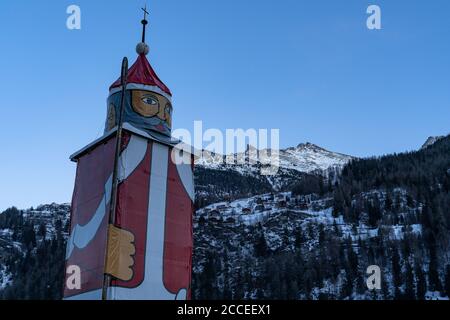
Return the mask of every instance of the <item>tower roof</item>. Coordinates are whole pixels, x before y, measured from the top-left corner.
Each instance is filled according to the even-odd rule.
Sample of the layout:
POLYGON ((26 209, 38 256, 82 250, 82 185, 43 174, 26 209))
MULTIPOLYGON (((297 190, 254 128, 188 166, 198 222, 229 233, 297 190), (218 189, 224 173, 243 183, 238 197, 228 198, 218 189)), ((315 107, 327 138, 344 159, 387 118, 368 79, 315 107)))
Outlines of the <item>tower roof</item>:
MULTIPOLYGON (((139 85, 148 86, 157 88, 166 94, 172 96, 170 89, 161 81, 151 66, 144 53, 140 53, 135 63, 131 67, 128 71, 128 84, 132 84, 139 85)), ((110 91, 121 86, 121 82, 119 77, 111 86, 110 91)))

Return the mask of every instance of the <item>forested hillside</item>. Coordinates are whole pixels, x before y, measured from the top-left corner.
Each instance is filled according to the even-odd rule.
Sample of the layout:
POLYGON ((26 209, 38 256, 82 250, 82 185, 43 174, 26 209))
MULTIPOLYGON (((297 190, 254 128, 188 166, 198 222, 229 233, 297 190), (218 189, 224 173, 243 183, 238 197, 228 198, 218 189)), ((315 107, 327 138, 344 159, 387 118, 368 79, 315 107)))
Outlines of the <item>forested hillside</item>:
POLYGON ((450 137, 446 137, 419 151, 368 159, 354 160, 343 168, 341 176, 335 181, 320 181, 320 177, 305 179, 292 188, 292 193, 286 207, 272 212, 252 225, 241 225, 242 230, 238 232, 228 224, 229 217, 222 222, 202 216, 199 220, 198 244, 214 243, 213 247, 199 246, 196 258, 201 268, 195 271, 195 297, 302 299, 431 299, 450 295, 449 229, 450 223, 450 137), (364 282, 366 267, 375 264, 383 269, 383 284, 381 292, 369 292, 364 282), (300 195, 314 193, 320 198, 305 205, 300 195))
POLYGON ((3 280, 7 279, 0 288, 0 298, 5 299, 61 299, 64 271, 65 248, 67 235, 69 206, 53 204, 23 211, 13 208, 7 210, 0 214, 0 285, 3 271, 3 280))

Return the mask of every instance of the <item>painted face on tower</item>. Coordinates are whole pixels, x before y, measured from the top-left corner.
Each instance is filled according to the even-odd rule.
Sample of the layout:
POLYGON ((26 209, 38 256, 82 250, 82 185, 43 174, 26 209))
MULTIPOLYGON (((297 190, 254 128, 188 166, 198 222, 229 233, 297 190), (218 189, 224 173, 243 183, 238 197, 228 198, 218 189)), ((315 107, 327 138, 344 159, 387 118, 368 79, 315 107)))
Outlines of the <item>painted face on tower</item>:
POLYGON ((134 111, 140 115, 147 118, 156 117, 166 122, 170 128, 171 124, 171 111, 172 107, 170 103, 167 98, 161 95, 149 91, 135 90, 131 90, 132 100, 132 106, 134 111))
MULTIPOLYGON (((168 98, 160 94, 151 91, 141 90, 126 90, 126 96, 123 122, 126 122, 134 126, 139 129, 146 131, 151 130, 170 136, 171 132, 172 118, 172 106, 168 98)), ((108 111, 105 131, 108 131, 117 125, 120 105, 121 93, 117 92, 109 97, 108 102, 108 111)))

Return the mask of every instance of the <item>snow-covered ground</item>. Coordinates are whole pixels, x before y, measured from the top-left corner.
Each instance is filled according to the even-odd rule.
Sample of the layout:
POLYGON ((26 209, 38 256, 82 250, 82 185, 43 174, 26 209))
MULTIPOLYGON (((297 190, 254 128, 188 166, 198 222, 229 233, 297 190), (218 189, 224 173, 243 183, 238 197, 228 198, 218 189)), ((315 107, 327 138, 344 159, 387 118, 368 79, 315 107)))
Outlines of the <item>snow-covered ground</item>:
MULTIPOLYGON (((263 194, 251 197, 228 202, 221 202, 212 204, 197 211, 196 216, 207 220, 210 219, 216 223, 224 223, 237 226, 241 224, 249 226, 260 223, 264 224, 268 221, 280 218, 284 215, 289 214, 298 214, 298 220, 302 220, 302 225, 305 226, 309 224, 326 226, 330 228, 336 225, 344 238, 351 238, 354 242, 380 236, 380 233, 392 240, 401 240, 406 233, 417 234, 421 234, 423 227, 419 224, 398 224, 390 225, 380 224, 380 226, 375 228, 369 226, 362 219, 357 226, 350 223, 346 223, 342 215, 335 217, 333 215, 333 209, 330 205, 332 199, 318 199, 316 195, 294 197, 291 192, 281 192, 272 194, 263 194)), ((384 196, 383 193, 378 192, 377 196, 382 200, 384 196)), ((374 196, 376 192, 369 192, 364 196, 374 196)), ((277 244, 278 240, 273 237, 273 242, 277 244)), ((403 194, 403 190, 396 190, 401 194, 403 194)), ((265 235, 271 237, 270 233, 265 235)))
POLYGON ((425 295, 425 299, 428 300, 450 300, 449 297, 445 296, 441 296, 441 293, 439 292, 434 292, 428 291, 425 295))
POLYGON ((221 202, 212 204, 197 211, 196 215, 207 219, 211 218, 217 220, 225 221, 229 218, 233 218, 238 223, 242 223, 246 225, 253 225, 264 221, 268 218, 286 211, 287 204, 292 197, 290 192, 281 192, 283 193, 271 194, 264 194, 248 198, 241 199, 229 202, 221 202))
POLYGON ((5 287, 11 283, 11 274, 8 273, 5 268, 1 265, 0 266, 0 290, 4 289, 5 287))

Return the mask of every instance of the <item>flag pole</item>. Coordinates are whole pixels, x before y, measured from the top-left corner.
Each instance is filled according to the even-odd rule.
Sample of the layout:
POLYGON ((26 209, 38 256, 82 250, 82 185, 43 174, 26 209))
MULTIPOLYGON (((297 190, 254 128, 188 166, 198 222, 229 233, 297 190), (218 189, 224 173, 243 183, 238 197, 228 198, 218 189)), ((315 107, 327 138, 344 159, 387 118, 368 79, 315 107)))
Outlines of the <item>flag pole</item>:
MULTIPOLYGON (((108 231, 109 229, 109 225, 114 225, 116 216, 117 200, 118 189, 119 179, 119 163, 121 148, 123 125, 123 120, 125 105, 125 96, 127 83, 128 71, 128 60, 125 56, 122 61, 121 74, 121 84, 122 88, 121 95, 121 99, 118 122, 117 127, 115 151, 114 168, 112 180, 112 190, 111 194, 109 215, 108 224, 108 231)), ((111 283, 111 276, 105 273, 104 277, 102 295, 102 300, 107 300, 107 290, 111 283)), ((108 236, 106 241, 105 264, 106 268, 108 246, 108 236)))

